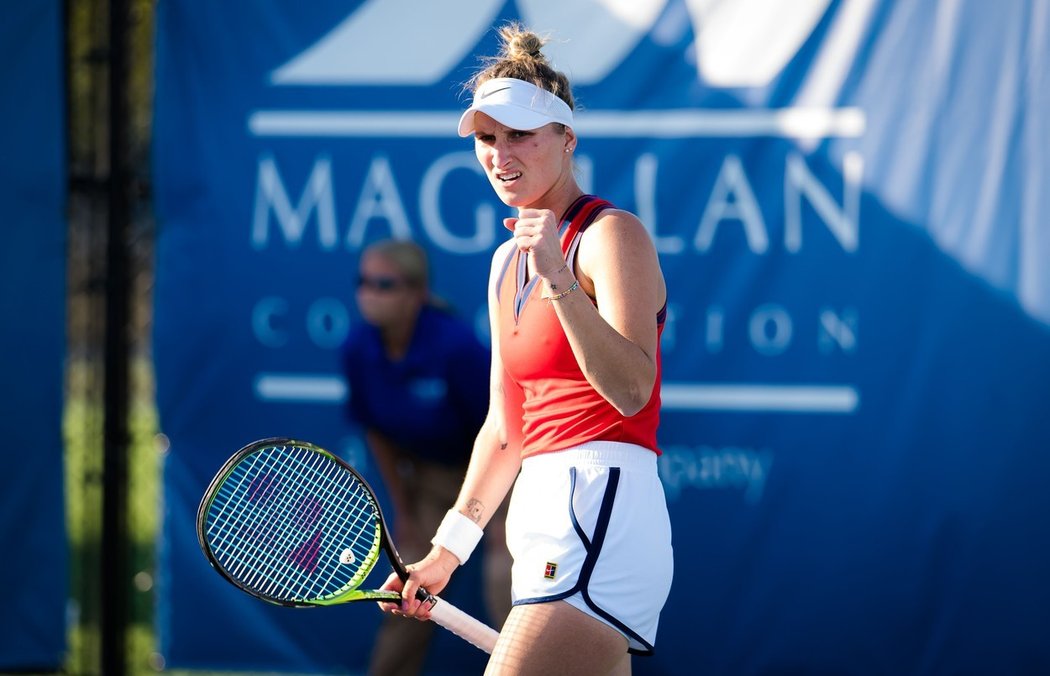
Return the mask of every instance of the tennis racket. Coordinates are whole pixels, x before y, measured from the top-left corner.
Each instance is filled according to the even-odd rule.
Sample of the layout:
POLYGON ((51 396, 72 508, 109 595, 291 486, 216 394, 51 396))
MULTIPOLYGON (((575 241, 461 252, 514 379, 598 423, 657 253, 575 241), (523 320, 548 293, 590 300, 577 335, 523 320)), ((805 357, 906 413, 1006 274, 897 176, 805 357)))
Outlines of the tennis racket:
MULTIPOLYGON (((253 442, 232 455, 211 481, 197 511, 198 542, 211 565, 231 584, 259 599, 284 606, 311 607, 366 600, 400 602, 398 591, 359 589, 384 551, 399 578, 406 581, 408 573, 392 542, 375 495, 361 475, 340 458, 313 444, 284 438, 271 438, 253 442)), ((499 633, 446 602, 420 589, 417 598, 430 605, 430 618, 487 653, 491 653, 499 633)))

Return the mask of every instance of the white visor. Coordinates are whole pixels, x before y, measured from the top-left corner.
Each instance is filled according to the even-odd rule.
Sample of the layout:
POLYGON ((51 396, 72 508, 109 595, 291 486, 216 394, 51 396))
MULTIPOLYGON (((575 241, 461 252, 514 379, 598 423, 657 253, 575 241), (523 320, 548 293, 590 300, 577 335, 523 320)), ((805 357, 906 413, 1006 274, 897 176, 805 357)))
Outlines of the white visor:
POLYGON ((475 132, 474 120, 476 112, 483 112, 502 124, 515 130, 533 130, 554 122, 573 128, 573 114, 569 106, 560 98, 548 91, 523 80, 511 78, 496 78, 485 81, 475 92, 472 104, 461 116, 458 129, 459 136, 466 137, 475 132))

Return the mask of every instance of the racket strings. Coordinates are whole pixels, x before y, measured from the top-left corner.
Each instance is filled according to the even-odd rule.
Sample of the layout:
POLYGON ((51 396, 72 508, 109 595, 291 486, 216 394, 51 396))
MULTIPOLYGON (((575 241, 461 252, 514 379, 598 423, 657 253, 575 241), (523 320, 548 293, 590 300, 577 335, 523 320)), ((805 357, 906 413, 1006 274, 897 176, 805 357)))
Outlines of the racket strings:
MULTIPOLYGON (((262 534, 256 529, 246 529, 251 537, 245 539, 253 549, 242 546, 237 550, 240 560, 230 566, 231 572, 241 577, 246 584, 270 596, 281 598, 320 594, 327 590, 316 585, 316 580, 305 574, 303 555, 304 526, 316 527, 315 535, 333 530, 331 523, 303 523, 303 511, 294 503, 303 499, 316 500, 319 496, 329 509, 325 511, 334 516, 332 507, 345 508, 347 495, 335 493, 336 482, 330 467, 325 467, 324 456, 300 449, 295 458, 281 457, 287 449, 270 449, 274 454, 258 455, 251 464, 243 463, 251 475, 264 476, 262 472, 276 473, 279 466, 286 486, 276 495, 284 499, 277 502, 271 500, 250 502, 249 521, 264 523, 262 534), (317 487, 329 484, 329 488, 318 496, 317 487), (303 466, 304 459, 314 461, 303 466), (295 471, 288 472, 289 466, 295 466, 295 471), (282 520, 277 514, 286 514, 282 520)), ((348 569, 337 581, 337 586, 333 586, 330 574, 328 591, 333 591, 354 575, 348 569)), ((360 519, 363 504, 358 499, 350 510, 360 519)), ((342 572, 332 566, 334 573, 342 572)))
MULTIPOLYGON (((309 551, 304 551, 304 546, 312 550, 320 550, 319 534, 333 532, 332 523, 303 523, 301 510, 295 505, 286 505, 281 508, 296 516, 289 519, 291 540, 286 539, 284 546, 270 551, 267 562, 270 566, 293 563, 300 569, 290 568, 291 575, 286 575, 284 580, 278 577, 271 579, 269 587, 262 588, 264 592, 276 596, 283 594, 294 597, 308 595, 323 588, 311 589, 308 585, 318 582, 305 574, 315 567, 308 561, 309 551), (295 541, 303 539, 304 527, 316 528, 311 540, 295 545, 295 541), (279 591, 272 587, 285 583, 279 591), (282 553, 288 559, 278 558, 282 553)), ((317 486, 324 485, 330 487, 319 496, 329 507, 326 513, 332 513, 333 497, 339 507, 344 507, 348 504, 346 495, 334 490, 342 485, 337 482, 341 475, 352 477, 341 471, 331 462, 325 463, 326 457, 307 451, 299 451, 294 461, 311 460, 312 464, 299 466, 285 478, 287 484, 286 494, 290 502, 303 501, 305 492, 308 500, 317 500, 317 486), (313 474, 320 473, 321 477, 308 475, 303 469, 314 470, 313 474)), ((355 517, 360 517, 361 502, 357 500, 350 511, 358 511, 355 517)), ((332 572, 349 572, 345 568, 340 571, 333 560, 332 572)), ((278 462, 295 464, 287 458, 275 458, 278 462)), ((350 575, 344 574, 337 584, 341 586, 350 575)), ((346 532, 335 529, 338 534, 345 537, 346 532)))
POLYGON ((282 524, 276 515, 290 509, 295 496, 286 490, 260 492, 259 486, 273 483, 266 456, 260 452, 246 458, 231 471, 224 485, 232 487, 230 491, 222 491, 212 506, 212 547, 220 562, 229 574, 248 587, 264 593, 271 593, 274 582, 279 582, 279 576, 275 574, 275 567, 279 562, 278 556, 293 545, 288 539, 288 524, 282 524))
MULTIPOLYGON (((326 587, 311 573, 315 570, 323 535, 334 530, 331 518, 319 522, 316 517, 310 522, 303 522, 304 514, 313 510, 301 510, 303 501, 324 503, 325 514, 333 515, 333 506, 345 507, 346 499, 336 502, 334 498, 346 498, 335 493, 337 475, 333 476, 325 457, 306 451, 306 455, 295 453, 296 458, 274 458, 283 464, 287 474, 284 478, 285 490, 289 502, 280 513, 283 529, 282 547, 271 550, 268 562, 271 567, 267 569, 269 586, 263 588, 263 592, 279 598, 301 598, 320 595, 339 589, 326 587), (273 575, 273 565, 280 566, 282 575, 273 575), (322 486, 329 487, 319 495, 317 489, 322 486), (314 475, 308 475, 306 470, 311 470, 314 475)), ((339 581, 340 586, 351 575, 339 581)))
MULTIPOLYGON (((325 524, 303 523, 297 503, 310 497, 292 482, 297 474, 302 470, 285 458, 286 467, 280 479, 281 489, 273 495, 280 497, 279 501, 254 501, 264 518, 253 520, 262 527, 261 534, 252 534, 253 551, 262 554, 254 559, 247 559, 241 562, 241 567, 251 571, 251 576, 244 581, 265 594, 278 598, 293 598, 297 590, 315 591, 307 587, 311 580, 305 573, 309 570, 304 566, 311 536, 309 529, 319 526, 315 533, 320 533, 325 524)), ((277 470, 275 466, 281 459, 276 457, 277 453, 265 456, 260 451, 260 458, 267 477, 277 470)))
POLYGON ((208 512, 207 539, 216 558, 225 571, 247 587, 271 597, 287 601, 324 597, 361 584, 378 555, 379 521, 368 489, 334 460, 309 448, 276 446, 258 450, 236 464, 218 490, 208 512))
POLYGON ((215 498, 209 507, 207 537, 209 546, 224 569, 233 577, 244 582, 246 577, 252 577, 251 568, 245 568, 258 557, 257 552, 265 547, 267 537, 260 527, 264 522, 260 515, 265 508, 263 503, 273 496, 268 493, 261 493, 256 489, 267 480, 255 469, 261 456, 253 455, 250 463, 243 461, 234 467, 218 487, 215 498))
POLYGON ((277 516, 290 508, 290 502, 295 496, 285 490, 269 490, 276 482, 272 464, 267 462, 268 456, 258 452, 245 457, 229 474, 212 506, 213 517, 213 548, 227 572, 250 588, 268 593, 274 579, 275 557, 290 545, 286 538, 287 526, 277 516), (224 503, 219 502, 220 497, 227 498, 224 503), (222 490, 228 486, 232 487, 230 491, 222 490))
MULTIPOLYGON (((334 500, 344 512, 342 519, 329 518, 327 522, 328 528, 317 531, 311 543, 311 549, 307 554, 311 559, 302 562, 314 569, 317 563, 316 558, 322 549, 330 554, 335 554, 338 548, 338 556, 328 555, 318 576, 327 573, 325 579, 316 581, 320 589, 336 591, 349 585, 354 587, 362 581, 364 576, 358 574, 362 571, 367 574, 378 543, 378 519, 366 488, 351 474, 325 456, 321 456, 324 478, 330 481, 326 485, 325 498, 319 506, 326 509, 334 500), (326 540, 322 538, 327 532, 333 535, 326 540), (353 556, 344 557, 347 551, 353 556), (336 488, 344 489, 337 493, 336 488)), ((301 588, 297 594, 301 599, 305 594, 305 588, 301 588)), ((304 485, 304 490, 315 487, 304 485)))

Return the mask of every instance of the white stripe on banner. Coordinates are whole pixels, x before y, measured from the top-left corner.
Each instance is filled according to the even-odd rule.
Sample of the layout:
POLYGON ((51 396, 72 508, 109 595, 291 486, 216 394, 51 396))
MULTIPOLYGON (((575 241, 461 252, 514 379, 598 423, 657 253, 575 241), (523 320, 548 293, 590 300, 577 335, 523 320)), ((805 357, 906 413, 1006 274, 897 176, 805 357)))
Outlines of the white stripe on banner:
POLYGON ((852 414, 859 407, 859 394, 856 388, 847 385, 839 386, 805 385, 665 383, 661 390, 662 406, 664 410, 748 411, 759 412, 820 413, 852 414))
POLYGON ((342 377, 321 375, 260 373, 255 380, 255 392, 258 399, 265 401, 274 401, 312 403, 341 403, 346 400, 348 393, 348 386, 342 377))
MULTIPOLYGON (((712 110, 589 111, 578 121, 578 131, 588 137, 611 138, 757 137, 762 136, 794 138, 862 137, 867 121, 863 110, 856 108, 795 107, 775 109, 712 110)), ((460 112, 355 111, 260 110, 249 115, 248 126, 254 136, 301 137, 452 137, 460 112)))
MULTIPOLYGON (((665 383, 661 389, 662 409, 676 411, 721 411, 853 414, 859 406, 859 394, 855 387, 846 385, 712 384, 698 383, 665 383)), ((307 374, 287 374, 261 373, 255 379, 255 393, 260 400, 274 402, 322 403, 335 404, 344 402, 348 395, 348 387, 344 379, 338 376, 307 374)))

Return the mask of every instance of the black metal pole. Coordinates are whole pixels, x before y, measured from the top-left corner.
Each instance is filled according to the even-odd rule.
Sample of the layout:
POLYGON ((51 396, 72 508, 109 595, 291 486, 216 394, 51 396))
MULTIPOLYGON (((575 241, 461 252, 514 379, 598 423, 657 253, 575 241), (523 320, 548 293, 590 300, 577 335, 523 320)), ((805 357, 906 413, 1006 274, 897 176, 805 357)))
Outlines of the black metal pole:
POLYGON ((129 314, 130 300, 128 236, 130 216, 128 120, 128 0, 109 0, 108 119, 108 158, 109 162, 107 223, 104 406, 103 512, 101 566, 101 633, 102 673, 106 676, 124 676, 127 671, 127 635, 130 589, 128 570, 127 498, 128 488, 129 314))

